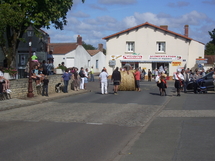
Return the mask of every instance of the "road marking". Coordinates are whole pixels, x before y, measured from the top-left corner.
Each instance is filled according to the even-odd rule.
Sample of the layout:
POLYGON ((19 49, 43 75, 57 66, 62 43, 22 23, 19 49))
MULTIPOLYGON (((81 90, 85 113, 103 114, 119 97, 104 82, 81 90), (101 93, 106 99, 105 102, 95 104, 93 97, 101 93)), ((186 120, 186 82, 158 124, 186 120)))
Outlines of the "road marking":
POLYGON ((157 116, 160 117, 215 117, 215 110, 164 110, 157 116))
POLYGON ((85 124, 94 125, 103 125, 103 123, 87 123, 85 124))

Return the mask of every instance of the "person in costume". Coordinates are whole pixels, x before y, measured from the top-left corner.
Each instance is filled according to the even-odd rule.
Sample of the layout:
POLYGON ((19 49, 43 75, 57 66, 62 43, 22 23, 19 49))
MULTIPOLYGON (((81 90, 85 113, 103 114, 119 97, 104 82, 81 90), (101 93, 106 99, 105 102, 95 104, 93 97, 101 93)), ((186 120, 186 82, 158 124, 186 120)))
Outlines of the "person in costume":
POLYGON ((178 71, 173 75, 175 82, 175 84, 174 85, 177 91, 177 96, 180 96, 180 90, 183 85, 184 77, 181 73, 181 69, 180 68, 176 70, 178 71))

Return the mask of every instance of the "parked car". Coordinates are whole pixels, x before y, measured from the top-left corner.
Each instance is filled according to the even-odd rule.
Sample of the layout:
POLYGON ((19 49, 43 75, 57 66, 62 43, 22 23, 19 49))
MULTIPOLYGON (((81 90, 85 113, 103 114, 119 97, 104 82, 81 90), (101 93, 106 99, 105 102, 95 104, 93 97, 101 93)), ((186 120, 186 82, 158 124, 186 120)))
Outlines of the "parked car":
MULTIPOLYGON (((207 74, 203 77, 199 79, 201 79, 205 82, 204 83, 203 85, 208 89, 206 90, 214 89, 213 78, 212 76, 214 72, 211 72, 207 74)), ((187 90, 193 90, 194 89, 193 85, 193 81, 192 80, 188 83, 187 88, 187 90)))

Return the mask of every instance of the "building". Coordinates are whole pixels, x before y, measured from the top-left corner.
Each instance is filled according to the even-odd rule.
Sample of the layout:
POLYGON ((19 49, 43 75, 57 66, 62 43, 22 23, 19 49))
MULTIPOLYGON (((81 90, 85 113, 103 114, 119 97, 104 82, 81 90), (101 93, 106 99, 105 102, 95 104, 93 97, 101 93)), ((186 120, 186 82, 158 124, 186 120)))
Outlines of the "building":
POLYGON ((94 66, 94 72, 96 72, 102 70, 102 65, 104 65, 105 61, 105 56, 102 51, 103 49, 103 45, 101 43, 100 46, 102 49, 94 50, 89 50, 87 51, 82 45, 82 37, 79 35, 78 34, 77 41, 78 42, 72 43, 51 43, 49 44, 49 48, 52 52, 52 53, 54 60, 54 65, 55 69, 57 66, 63 62, 67 68, 76 67, 79 69, 82 67, 87 68, 91 68, 91 66, 94 66))
POLYGON ((189 26, 185 24, 184 31, 184 35, 179 34, 168 30, 168 26, 156 26, 147 22, 146 23, 130 28, 103 38, 106 40, 107 53, 106 54, 106 62, 107 70, 111 73, 114 67, 123 67, 128 62, 133 68, 139 67, 143 68, 147 71, 148 69, 153 70, 157 68, 158 70, 161 66, 168 71, 169 76, 172 76, 175 71, 179 68, 194 68, 196 64, 196 58, 204 57, 204 44, 193 39, 188 36, 189 30, 189 26))
MULTIPOLYGON (((33 54, 33 52, 35 52, 38 58, 37 58, 40 62, 47 59, 47 51, 49 36, 46 32, 40 29, 33 28, 34 32, 35 33, 36 31, 36 34, 34 34, 32 38, 30 38, 27 36, 27 32, 24 33, 22 37, 23 40, 21 41, 20 42, 16 51, 16 68, 18 71, 18 78, 22 78, 27 77, 25 70, 26 65, 30 57, 30 47, 33 54), (31 42, 31 46, 29 46, 29 42, 31 42)), ((3 66, 5 57, 3 53, 0 48, 0 66, 3 66)))
POLYGON ((103 44, 98 44, 98 49, 96 50, 87 50, 87 51, 91 56, 91 68, 93 65, 94 71, 94 72, 98 73, 101 72, 101 71, 105 65, 106 61, 106 57, 103 52, 103 44))
POLYGON ((211 68, 214 68, 215 66, 215 55, 205 55, 205 57, 203 58, 207 59, 207 63, 204 64, 204 69, 207 70, 211 68))

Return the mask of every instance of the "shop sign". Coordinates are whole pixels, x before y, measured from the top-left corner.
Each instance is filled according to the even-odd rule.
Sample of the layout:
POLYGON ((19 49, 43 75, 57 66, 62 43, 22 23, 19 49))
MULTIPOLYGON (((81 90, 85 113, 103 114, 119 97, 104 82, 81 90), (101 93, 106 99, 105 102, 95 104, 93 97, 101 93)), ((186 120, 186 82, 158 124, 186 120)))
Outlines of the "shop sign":
POLYGON ((122 55, 110 55, 110 59, 113 60, 122 59, 122 55))
POLYGON ((123 55, 123 59, 142 59, 142 56, 140 55, 123 55))
POLYGON ((181 62, 172 62, 172 66, 180 66, 181 64, 181 62))
POLYGON ((198 58, 197 60, 196 58, 196 63, 198 64, 202 64, 207 63, 208 59, 206 58, 207 59, 202 58, 198 58))
POLYGON ((167 55, 149 55, 149 59, 152 60, 171 60, 169 61, 174 60, 180 60, 183 58, 181 56, 167 55))

